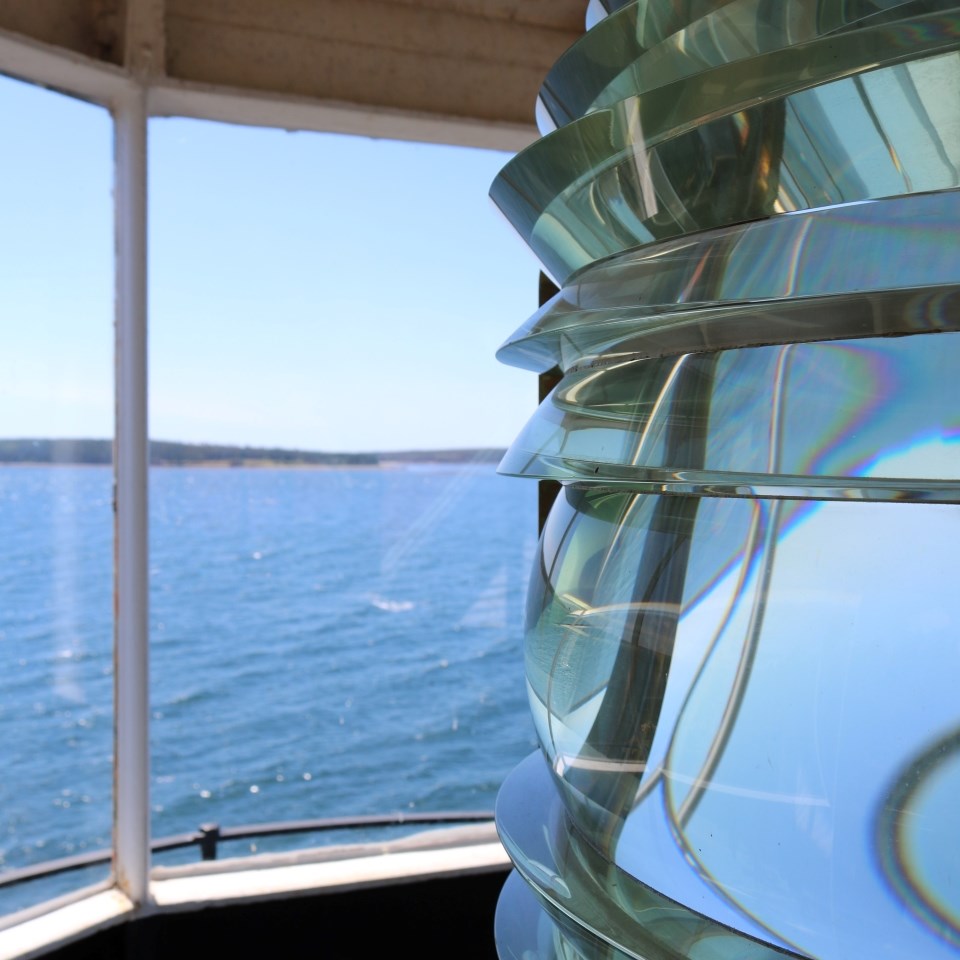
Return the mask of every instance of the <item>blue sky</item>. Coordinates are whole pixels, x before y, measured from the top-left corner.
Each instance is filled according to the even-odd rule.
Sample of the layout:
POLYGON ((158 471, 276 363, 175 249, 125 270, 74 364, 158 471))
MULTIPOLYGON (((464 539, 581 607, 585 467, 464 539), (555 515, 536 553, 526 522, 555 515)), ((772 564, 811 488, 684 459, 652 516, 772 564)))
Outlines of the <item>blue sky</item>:
MULTIPOLYGON (((157 439, 346 450, 508 445, 536 407, 536 376, 496 362, 498 345, 537 308, 538 262, 489 200, 488 186, 510 155, 492 151, 227 125, 186 119, 153 119, 150 128, 150 433, 157 439)), ((0 241, 0 306, 7 349, 0 358, 0 436, 110 436, 113 428, 112 130, 108 114, 97 107, 0 77, 0 104, 8 147, 0 153, 0 203, 6 228, 0 241)))

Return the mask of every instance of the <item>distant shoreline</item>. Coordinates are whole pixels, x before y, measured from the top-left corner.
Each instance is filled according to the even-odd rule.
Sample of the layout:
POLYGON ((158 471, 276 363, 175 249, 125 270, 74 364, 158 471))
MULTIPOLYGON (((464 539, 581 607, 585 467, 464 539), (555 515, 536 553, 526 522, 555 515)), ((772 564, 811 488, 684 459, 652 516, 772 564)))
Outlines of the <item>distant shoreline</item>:
MULTIPOLYGON (((150 469, 262 469, 319 470, 390 470, 401 469, 408 466, 420 466, 469 465, 473 463, 479 465, 491 465, 496 461, 458 461, 414 460, 402 461, 386 459, 375 463, 308 463, 256 460, 234 462, 222 460, 196 461, 177 463, 169 462, 149 463, 150 469)), ((112 462, 38 461, 16 461, 0 460, 0 468, 41 467, 76 467, 109 468, 113 466, 112 462)))
MULTIPOLYGON (((395 469, 412 464, 454 465, 477 464, 497 464, 506 452, 501 448, 479 448, 368 452, 358 453, 324 452, 276 448, 239 447, 214 444, 190 444, 167 441, 150 441, 150 467, 248 468, 345 469, 395 469)), ((0 440, 0 466, 109 466, 113 463, 112 441, 100 439, 29 439, 0 440)))

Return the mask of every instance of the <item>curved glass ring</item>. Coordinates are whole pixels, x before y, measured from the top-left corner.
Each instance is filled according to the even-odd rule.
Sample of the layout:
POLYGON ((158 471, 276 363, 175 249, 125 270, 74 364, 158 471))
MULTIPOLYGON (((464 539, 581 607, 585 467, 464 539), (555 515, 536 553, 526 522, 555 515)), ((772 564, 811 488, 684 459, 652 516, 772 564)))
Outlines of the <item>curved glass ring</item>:
POLYGON ((935 332, 950 332, 960 329, 960 283, 940 286, 884 290, 872 293, 759 300, 687 307, 681 304, 654 309, 637 308, 631 311, 584 311, 577 316, 582 322, 513 341, 501 349, 507 362, 543 373, 556 369, 566 372, 597 364, 752 346, 935 332))
POLYGON ((689 3, 659 6, 644 0, 625 7, 582 37, 555 63, 541 87, 537 105, 538 127, 543 134, 628 97, 643 94, 690 75, 802 44, 805 69, 813 76, 825 66, 817 58, 836 59, 838 52, 831 43, 819 48, 813 41, 856 29, 871 28, 887 22, 953 11, 957 5, 949 0, 873 0, 857 5, 838 4, 835 0, 795 0, 790 5, 762 0, 725 0, 707 5, 689 3))
POLYGON ((718 352, 627 360, 569 372, 543 401, 503 457, 498 470, 508 475, 547 477, 559 480, 637 482, 675 489, 739 487, 741 493, 795 496, 822 488, 849 499, 960 500, 960 426, 956 412, 956 371, 960 366, 960 332, 906 337, 881 337, 722 350, 718 352))
POLYGON ((735 472, 685 470, 677 471, 612 464, 600 467, 593 462, 534 453, 525 461, 506 461, 499 472, 504 475, 536 479, 547 479, 574 486, 596 485, 610 491, 625 490, 650 496, 661 494, 726 498, 747 497, 758 500, 780 500, 800 498, 822 501, 841 501, 946 504, 960 504, 960 484, 954 481, 866 478, 854 485, 828 479, 804 477, 800 475, 772 475, 735 472))
POLYGON ((540 132, 545 133, 584 114, 606 85, 614 81, 626 67, 644 52, 705 15, 731 4, 736 0, 681 0, 669 4, 640 0, 632 0, 600 18, 590 27, 591 14, 588 7, 588 31, 557 60, 542 83, 537 100, 537 119, 540 132), (580 111, 576 105, 583 103, 585 107, 580 111))
MULTIPOLYGON (((738 224, 627 251, 585 269, 521 325, 497 350, 497 360, 542 373, 558 364, 564 369, 632 335, 637 353, 652 355, 731 346, 721 329, 729 324, 738 328, 731 336, 744 335, 745 343, 780 342, 781 319, 799 298, 856 296, 863 291, 884 291, 881 303, 895 303, 903 319, 885 318, 876 333, 950 329, 955 312, 948 305, 924 307, 911 295, 952 298, 950 290, 960 276, 960 191, 952 190, 829 207, 738 224), (752 303, 767 332, 736 321, 737 315, 748 315, 752 303), (768 300, 782 300, 783 312, 763 305, 768 300), (892 300, 895 290, 902 290, 906 299, 892 300)), ((852 301, 848 313, 832 318, 833 330, 812 315, 793 327, 798 336, 808 327, 823 330, 823 336, 855 336, 871 326, 859 324, 852 301)))
POLYGON ((529 318, 496 351, 499 361, 541 373, 559 365, 563 370, 603 353, 653 355, 802 339, 950 329, 955 327, 954 287, 960 274, 960 191, 952 190, 831 207, 730 226, 629 251, 588 267, 529 318), (819 309, 797 303, 806 298, 826 298, 819 309), (882 292, 880 298, 859 291, 882 292))
MULTIPOLYGON (((628 953, 592 934, 550 903, 538 899, 534 891, 524 883, 517 871, 512 871, 505 884, 497 907, 495 937, 501 960, 592 960, 598 956, 608 960, 637 960, 637 955, 628 953)), ((721 929, 706 934, 700 931, 691 934, 681 926, 669 937, 671 945, 668 949, 650 949, 638 960, 677 960, 677 956, 688 957, 708 956, 711 960, 770 960, 793 956, 785 952, 761 952, 754 949, 754 945, 737 933, 721 929)), ((646 914, 643 922, 652 922, 664 928, 676 922, 678 911, 667 908, 646 914)))
MULTIPOLYGON (((494 934, 500 960, 591 960, 600 956, 607 960, 637 960, 637 955, 628 953, 596 936, 547 901, 539 899, 533 889, 525 884, 520 874, 514 869, 507 878, 497 905, 494 934)), ((638 960, 677 960, 678 956, 699 957, 702 953, 714 960, 771 960, 793 955, 782 952, 756 954, 747 942, 747 953, 743 954, 745 940, 741 935, 721 929, 705 934, 701 931, 691 932, 679 925, 669 938, 670 948, 650 949, 638 960)), ((676 921, 679 911, 667 908, 648 912, 643 919, 664 928, 676 921)))
POLYGON ((602 955, 611 960, 634 960, 631 956, 595 937, 562 914, 558 915, 537 898, 533 891, 514 869, 508 876, 497 903, 494 936, 500 960, 583 960, 602 955))
POLYGON ((547 199, 569 186, 571 170, 590 177, 600 165, 614 162, 616 153, 624 148, 650 148, 707 121, 862 72, 882 69, 957 48, 960 43, 960 10, 954 3, 951 10, 823 37, 810 43, 789 46, 743 62, 734 62, 657 87, 644 94, 627 96, 536 141, 506 164, 491 186, 491 194, 498 194, 500 183, 522 182, 526 178, 547 199), (560 155, 578 146, 582 152, 572 156, 560 155), (820 54, 810 63, 812 52, 820 54))
POLYGON ((577 944, 599 942, 640 960, 669 960, 698 955, 698 949, 709 951, 706 956, 739 960, 777 960, 798 956, 787 948, 756 940, 752 934, 698 913, 662 895, 604 858, 572 825, 540 752, 532 754, 508 775, 498 796, 496 814, 500 837, 518 872, 553 918, 577 944), (562 886, 544 879, 548 874, 563 879, 562 886))
MULTIPOLYGON (((539 140, 511 160, 492 183, 490 196, 561 287, 576 272, 598 260, 653 241, 789 212, 848 202, 953 188, 960 185, 960 138, 955 125, 933 121, 954 102, 946 92, 957 89, 960 60, 950 52, 933 55, 916 43, 900 62, 847 76, 752 105, 716 119, 705 119, 701 94, 706 75, 680 82, 684 93, 669 86, 594 113, 539 140), (672 115, 664 126, 656 109, 672 115)), ((939 18, 934 47, 960 49, 960 15, 939 18)), ((858 41, 876 31, 861 31, 830 42, 858 41)), ((876 30, 907 30, 904 24, 876 30)))

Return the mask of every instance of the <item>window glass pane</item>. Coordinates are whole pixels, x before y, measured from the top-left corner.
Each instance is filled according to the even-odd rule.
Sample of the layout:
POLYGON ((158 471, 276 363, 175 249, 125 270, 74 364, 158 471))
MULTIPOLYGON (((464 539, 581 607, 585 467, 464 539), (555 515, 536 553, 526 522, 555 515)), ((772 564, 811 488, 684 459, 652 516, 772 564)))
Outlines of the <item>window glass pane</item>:
MULTIPOLYGON (((223 829, 290 819, 492 810, 499 783, 536 746, 522 676, 521 613, 537 534, 536 491, 528 483, 496 474, 499 456, 537 405, 528 374, 499 365, 494 354, 515 316, 537 310, 538 265, 487 199, 488 186, 507 157, 497 152, 239 127, 179 119, 151 121, 150 277, 151 529, 152 832, 157 839, 216 823, 223 829)), ((219 856, 396 836, 368 829, 228 842, 219 856)), ((197 861, 196 848, 155 855, 157 864, 197 861)))
POLYGON ((111 196, 112 130, 109 114, 102 108, 0 77, 0 101, 5 147, 0 153, 0 301, 4 346, 0 354, 0 540, 5 545, 0 571, 0 661, 2 665, 0 815, 0 911, 6 914, 108 877, 112 806, 112 626, 113 245, 111 196), (96 866, 28 882, 12 882, 24 871, 62 859, 101 853, 107 858, 96 866))

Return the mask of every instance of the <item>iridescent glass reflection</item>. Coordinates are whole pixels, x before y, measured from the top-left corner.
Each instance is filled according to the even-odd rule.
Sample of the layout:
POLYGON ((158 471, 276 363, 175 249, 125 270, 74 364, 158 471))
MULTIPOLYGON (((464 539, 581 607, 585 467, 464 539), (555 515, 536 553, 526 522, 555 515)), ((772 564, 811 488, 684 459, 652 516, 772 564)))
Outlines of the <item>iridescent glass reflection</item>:
MULTIPOLYGON (((734 914, 745 933, 762 927, 768 938, 814 956, 947 956, 960 917, 951 872, 953 845, 943 842, 960 776, 954 749, 960 718, 949 663, 960 606, 947 557, 960 519, 958 506, 666 496, 567 488, 551 513, 528 603, 527 672, 538 735, 572 819, 605 858, 664 895, 727 922, 734 914), (726 906, 712 914, 708 902, 719 898, 726 906)), ((889 454, 923 469, 925 449, 889 454)))
POLYGON ((871 338, 753 348, 618 362, 571 371, 549 394, 501 461, 500 472, 565 480, 598 478, 664 485, 740 484, 757 492, 774 487, 799 489, 834 488, 839 496, 878 499, 958 499, 960 493, 960 421, 955 405, 957 368, 960 364, 960 333, 947 333, 903 338, 871 338))

